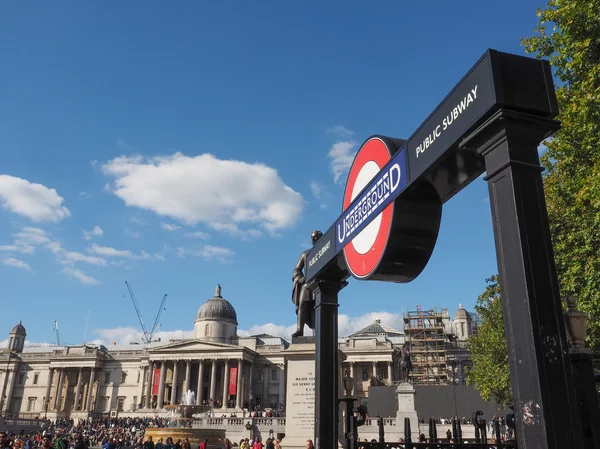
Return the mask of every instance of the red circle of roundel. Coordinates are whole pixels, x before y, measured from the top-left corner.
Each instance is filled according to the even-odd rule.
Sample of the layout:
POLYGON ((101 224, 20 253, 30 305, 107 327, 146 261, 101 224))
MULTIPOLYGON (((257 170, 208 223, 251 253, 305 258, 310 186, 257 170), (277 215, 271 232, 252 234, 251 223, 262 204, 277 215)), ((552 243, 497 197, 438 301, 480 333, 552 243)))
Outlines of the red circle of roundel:
MULTIPOLYGON (((355 248, 351 240, 343 249, 347 265, 352 275, 357 278, 367 278, 373 273, 379 264, 385 250, 390 232, 393 213, 394 204, 393 202, 380 213, 382 218, 377 235, 373 244, 365 254, 360 254, 355 248)), ((352 201, 352 193, 359 174, 361 170, 368 162, 372 161, 376 163, 380 171, 392 157, 392 155, 388 147, 380 138, 374 137, 365 142, 356 155, 349 173, 345 189, 343 201, 343 212, 349 207, 352 201)))

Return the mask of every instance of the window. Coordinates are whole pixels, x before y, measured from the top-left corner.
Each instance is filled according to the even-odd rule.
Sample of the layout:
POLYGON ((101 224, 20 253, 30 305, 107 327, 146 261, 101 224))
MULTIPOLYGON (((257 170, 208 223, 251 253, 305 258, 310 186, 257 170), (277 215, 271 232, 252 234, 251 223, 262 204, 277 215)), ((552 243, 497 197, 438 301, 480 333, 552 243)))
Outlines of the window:
POLYGON ((121 375, 121 384, 125 384, 127 379, 127 374, 126 372, 122 372, 121 375))
POLYGON ((206 324, 205 329, 205 336, 210 336, 210 324, 206 324))
POLYGON ((460 323, 461 331, 461 336, 465 337, 465 331, 464 324, 466 323, 462 322, 460 323))
POLYGON ((105 376, 104 383, 106 384, 110 383, 110 374, 108 371, 106 374, 105 372, 105 376))
POLYGON ((18 385, 23 385, 25 384, 26 376, 25 378, 26 374, 24 373, 20 373, 18 379, 18 385))
POLYGON ((363 381, 366 381, 370 379, 369 370, 367 368, 363 368, 362 373, 362 374, 363 381))
POLYGON ((125 397, 118 397, 117 400, 117 410, 119 411, 123 411, 124 409, 124 405, 125 397))
POLYGON ((35 385, 37 385, 38 384, 39 374, 34 374, 33 383, 35 385))
POLYGON ((378 378, 381 379, 387 379, 387 369, 380 369, 379 372, 378 378))
POLYGON ((275 369, 274 368, 271 372, 271 380, 273 381, 277 381, 277 370, 275 369))
POLYGON ((27 407, 27 411, 30 412, 34 411, 35 407, 36 399, 38 398, 34 397, 30 397, 28 398, 27 407))
MULTIPOLYGON (((138 406, 137 401, 137 396, 135 396, 133 397, 132 406, 132 410, 135 410, 137 407, 138 406)), ((141 405, 140 403, 139 405, 141 405)))

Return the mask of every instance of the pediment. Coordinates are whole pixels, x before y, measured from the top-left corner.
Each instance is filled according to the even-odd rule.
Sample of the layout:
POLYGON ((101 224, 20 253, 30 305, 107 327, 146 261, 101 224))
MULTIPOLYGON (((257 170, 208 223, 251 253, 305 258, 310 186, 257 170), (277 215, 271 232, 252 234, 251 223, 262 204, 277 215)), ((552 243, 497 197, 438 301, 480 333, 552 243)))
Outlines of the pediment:
POLYGON ((160 347, 154 348, 148 351, 151 354, 163 354, 167 353, 172 354, 184 354, 198 352, 210 352, 214 353, 223 352, 242 351, 248 349, 243 346, 219 343, 194 340, 187 340, 185 341, 174 342, 160 347))

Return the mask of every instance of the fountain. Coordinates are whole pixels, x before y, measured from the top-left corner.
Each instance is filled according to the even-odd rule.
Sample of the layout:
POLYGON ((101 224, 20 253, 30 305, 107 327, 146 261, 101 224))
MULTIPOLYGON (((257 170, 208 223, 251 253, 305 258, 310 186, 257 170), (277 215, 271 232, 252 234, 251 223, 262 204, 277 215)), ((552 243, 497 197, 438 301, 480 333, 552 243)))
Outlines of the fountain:
POLYGON ((210 406, 195 404, 195 392, 188 390, 182 394, 181 403, 177 404, 166 405, 161 413, 156 416, 167 420, 167 427, 161 428, 146 428, 146 436, 152 436, 155 443, 160 438, 165 439, 171 437, 174 441, 188 439, 193 447, 198 445, 201 440, 208 439, 210 446, 216 445, 218 441, 225 438, 225 431, 220 429, 202 429, 193 427, 193 415, 204 414, 210 410, 210 406))

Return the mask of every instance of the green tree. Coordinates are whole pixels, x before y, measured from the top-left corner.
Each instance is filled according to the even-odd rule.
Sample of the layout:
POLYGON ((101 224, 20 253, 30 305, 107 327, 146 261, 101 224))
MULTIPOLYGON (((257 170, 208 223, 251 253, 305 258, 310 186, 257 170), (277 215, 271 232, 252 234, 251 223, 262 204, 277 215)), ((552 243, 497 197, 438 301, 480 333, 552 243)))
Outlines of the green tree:
MULTIPOLYGON (((588 345, 600 356, 600 12, 600 0, 551 0, 545 9, 538 11, 539 22, 534 36, 523 39, 522 43, 528 52, 539 58, 549 59, 554 73, 562 127, 546 144, 548 149, 540 160, 544 168, 544 187, 551 233, 562 298, 571 293, 577 297, 579 308, 589 314, 588 329, 588 345)), ((510 380, 497 276, 492 276, 485 291, 478 299, 476 309, 482 321, 478 334, 467 343, 473 354, 473 367, 467 376, 486 400, 492 399, 506 406, 511 400, 510 380)))
POLYGON ((522 41, 527 51, 541 58, 549 59, 558 85, 556 92, 559 104, 562 127, 546 144, 548 149, 541 159, 544 169, 544 186, 553 244, 562 297, 570 293, 578 297, 578 307, 589 314, 589 332, 588 342, 596 353, 600 353, 600 0, 551 0, 545 10, 538 11, 539 21, 535 35, 522 41))
POLYGON ((484 292, 478 297, 475 308, 480 320, 476 335, 472 336, 467 343, 467 347, 472 353, 473 366, 466 374, 467 382, 473 385, 480 393, 483 399, 487 401, 491 400, 505 407, 512 404, 512 398, 509 367, 508 363, 507 344, 504 332, 504 327, 500 289, 498 282, 498 276, 495 275, 486 280, 487 286, 484 292))

